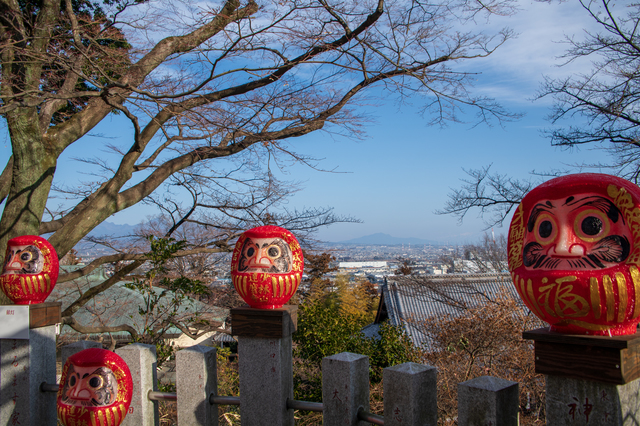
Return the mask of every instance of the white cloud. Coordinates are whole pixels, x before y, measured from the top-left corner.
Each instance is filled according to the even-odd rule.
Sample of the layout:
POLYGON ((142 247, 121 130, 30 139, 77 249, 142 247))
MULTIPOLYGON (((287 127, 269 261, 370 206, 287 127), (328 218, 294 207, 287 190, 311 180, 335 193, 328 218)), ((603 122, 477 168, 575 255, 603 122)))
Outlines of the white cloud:
POLYGON ((558 78, 586 71, 590 68, 590 60, 582 59, 560 67, 564 61, 561 57, 569 46, 564 42, 567 37, 583 38, 586 30, 597 31, 599 27, 576 0, 566 2, 532 2, 522 5, 522 10, 514 16, 494 18, 485 28, 487 32, 494 31, 504 27, 510 27, 518 34, 516 38, 509 40, 494 53, 485 59, 464 63, 465 71, 483 73, 478 78, 476 93, 487 95, 503 101, 518 103, 528 103, 533 96, 543 80, 543 76, 558 78))

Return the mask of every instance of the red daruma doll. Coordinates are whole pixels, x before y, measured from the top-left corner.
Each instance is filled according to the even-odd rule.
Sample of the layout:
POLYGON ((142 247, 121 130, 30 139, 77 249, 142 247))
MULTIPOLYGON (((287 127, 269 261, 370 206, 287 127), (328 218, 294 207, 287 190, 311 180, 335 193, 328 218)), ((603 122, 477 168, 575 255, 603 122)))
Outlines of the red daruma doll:
POLYGON ((508 247, 508 261, 514 284, 522 300, 534 314, 551 325, 551 330, 564 333, 600 335, 618 335, 635 334, 640 315, 640 188, 627 180, 603 174, 576 174, 553 179, 535 188, 526 195, 517 209, 510 225, 508 247))
POLYGON ((97 348, 89 348, 70 356, 63 367, 57 399, 57 411, 59 421, 66 426, 76 426, 80 425, 95 426, 119 426, 126 415, 131 401, 133 384, 129 368, 120 356, 108 350, 97 348))
POLYGON ((238 240, 234 249, 231 267, 231 274, 235 289, 250 307, 264 309, 273 309, 282 307, 295 293, 301 280, 304 264, 302 251, 298 242, 294 235, 286 229, 275 226, 262 226, 245 231, 238 240))
POLYGON ((27 235, 10 239, 7 244, 7 250, 0 280, 0 286, 4 292, 14 303, 19 305, 43 303, 51 292, 56 283, 59 272, 59 264, 57 255, 52 245, 45 239, 39 236, 27 235))

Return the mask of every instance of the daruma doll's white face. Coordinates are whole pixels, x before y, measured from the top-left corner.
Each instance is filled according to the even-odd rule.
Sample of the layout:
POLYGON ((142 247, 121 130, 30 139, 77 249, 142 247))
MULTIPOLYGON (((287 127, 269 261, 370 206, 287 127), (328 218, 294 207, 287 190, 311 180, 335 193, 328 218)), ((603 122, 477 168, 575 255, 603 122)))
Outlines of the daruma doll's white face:
POLYGON ((238 272, 257 272, 280 273, 287 273, 291 272, 292 258, 291 250, 288 244, 281 238, 247 238, 244 242, 241 252, 238 267, 238 272))
POLYGON ((117 380, 112 370, 105 366, 97 367, 81 367, 71 364, 67 372, 67 376, 62 393, 62 401, 70 405, 81 406, 90 406, 95 407, 111 405, 115 402, 118 390, 117 380))
POLYGON ((599 195, 587 193, 573 195, 563 199, 542 200, 534 205, 529 216, 525 237, 523 256, 523 263, 527 269, 550 270, 576 270, 609 268, 626 260, 629 255, 632 233, 617 207, 608 199, 599 195))

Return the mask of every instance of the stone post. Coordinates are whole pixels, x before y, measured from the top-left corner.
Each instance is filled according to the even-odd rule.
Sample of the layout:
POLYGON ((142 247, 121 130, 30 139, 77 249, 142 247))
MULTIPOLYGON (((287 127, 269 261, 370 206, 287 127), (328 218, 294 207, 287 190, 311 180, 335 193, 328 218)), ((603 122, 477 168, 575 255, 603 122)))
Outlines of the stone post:
POLYGON ((116 352, 125 362, 128 366, 132 375, 133 385, 133 392, 131 404, 128 413, 121 426, 159 426, 158 401, 149 401, 148 396, 149 391, 157 391, 157 366, 156 347, 152 345, 140 344, 136 343, 125 346, 116 350, 116 352))
POLYGON ((617 336, 601 336, 569 335, 550 332, 547 327, 522 333, 524 338, 535 340, 535 360, 536 372, 545 375, 546 383, 546 415, 548 425, 563 425, 604 424, 614 426, 637 426, 640 420, 640 334, 617 336))
POLYGON ((599 382, 546 375, 546 407, 547 423, 560 426, 565 425, 578 425, 585 424, 621 426, 636 426, 640 420, 640 379, 624 385, 616 385, 599 382))
POLYGON ((458 426, 484 426, 488 425, 503 426, 515 426, 519 425, 518 418, 519 398, 518 383, 489 376, 483 376, 458 384, 458 426))
POLYGON ((291 336, 297 326, 297 306, 285 306, 279 309, 235 308, 231 310, 232 334, 238 337, 238 350, 240 389, 240 414, 242 426, 294 426, 294 411, 287 408, 287 399, 293 399, 292 350, 292 341, 291 336))
POLYGON ((369 361, 367 356, 344 352, 335 355, 323 358, 322 363, 323 426, 362 426, 367 423, 358 420, 358 410, 369 411, 369 361))
POLYGON ((76 342, 66 345, 61 348, 61 364, 63 367, 66 362, 67 358, 83 350, 90 348, 102 348, 101 343, 95 341, 85 340, 81 340, 76 342))
POLYGON ((437 422, 437 368, 409 362, 383 369, 384 408, 384 425, 389 426, 436 426, 437 422))
POLYGON ((7 425, 34 425, 55 426, 57 422, 56 405, 56 393, 50 392, 41 392, 40 386, 42 382, 56 384, 56 324, 60 323, 60 303, 29 304, 29 339, 0 339, 0 424, 7 425))
POLYGON ((196 426, 218 426, 218 411, 217 406, 209 403, 210 394, 217 394, 217 352, 215 348, 196 345, 176 352, 176 377, 177 399, 177 412, 178 424, 196 426))

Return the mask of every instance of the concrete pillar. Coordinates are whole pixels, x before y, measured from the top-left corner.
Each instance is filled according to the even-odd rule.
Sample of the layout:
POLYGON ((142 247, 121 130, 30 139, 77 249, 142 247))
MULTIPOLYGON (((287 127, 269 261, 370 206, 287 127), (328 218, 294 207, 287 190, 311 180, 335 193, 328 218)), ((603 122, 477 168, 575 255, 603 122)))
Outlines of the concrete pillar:
POLYGON ((121 426, 159 426, 158 402, 148 400, 148 393, 150 390, 157 391, 157 366, 156 347, 152 345, 140 344, 136 343, 125 346, 116 350, 116 353, 123 359, 130 369, 133 381, 133 392, 132 399, 129 411, 121 426))
POLYGON ((41 382, 56 383, 56 362, 55 325, 30 330, 28 340, 5 339, 0 340, 0 357, 1 361, 0 386, 0 424, 14 425, 38 425, 55 426, 57 417, 56 412, 56 394, 51 392, 40 392, 40 386, 41 382))
POLYGON ((176 377, 177 399, 177 412, 178 424, 194 426, 218 426, 218 412, 217 405, 209 404, 209 396, 217 393, 217 349, 209 347, 197 345, 176 352, 176 377))
POLYGON ((293 410, 288 410, 285 403, 288 398, 293 399, 292 350, 292 341, 291 336, 280 338, 262 338, 238 336, 238 351, 240 386, 240 410, 242 426, 282 425, 283 426, 294 425, 293 410))
POLYGON ((95 341, 85 340, 81 340, 76 342, 66 345, 61 348, 61 364, 63 367, 66 362, 67 358, 85 349, 92 348, 102 348, 101 343, 95 341))
POLYGON ((384 425, 389 426, 436 426, 437 422, 437 368, 409 362, 383 369, 384 408, 384 425))
POLYGON ((367 356, 344 352, 339 354, 323 358, 322 363, 323 426, 348 426, 365 425, 366 423, 358 420, 357 415, 359 410, 369 411, 369 361, 367 356))
POLYGON ((231 310, 232 334, 238 336, 238 351, 240 390, 240 417, 242 426, 294 426, 294 411, 287 408, 287 399, 293 399, 292 348, 291 334, 297 329, 297 306, 284 306, 278 309, 235 308, 231 310))
POLYGON ((489 376, 483 376, 458 384, 458 426, 484 426, 488 425, 499 426, 518 426, 519 393, 518 383, 489 376))
MULTIPOLYGON (((29 340, 3 339, 0 342, 1 371, 0 376, 0 424, 9 425, 31 425, 30 385, 29 374, 30 376, 29 340)), ((56 418, 55 411, 53 417, 56 418)))
POLYGON ((577 379, 546 375, 546 407, 547 425, 579 425, 584 424, 620 426, 637 426, 640 422, 640 378, 629 383, 620 385, 577 379))
POLYGON ((44 382, 52 384, 56 383, 56 324, 60 322, 60 304, 49 303, 29 305, 29 332, 28 339, 0 339, 0 424, 7 425, 22 425, 55 426, 57 422, 56 407, 56 394, 52 392, 41 392, 40 385, 44 382))

